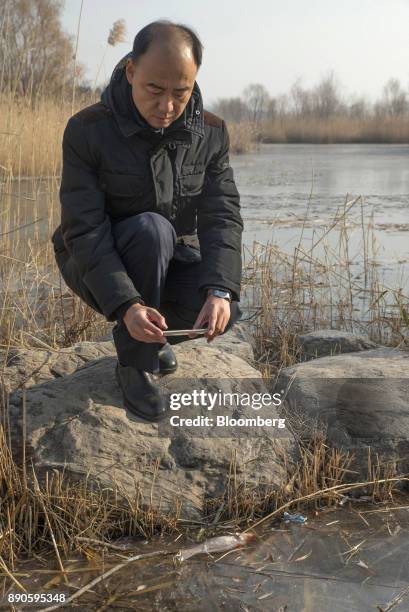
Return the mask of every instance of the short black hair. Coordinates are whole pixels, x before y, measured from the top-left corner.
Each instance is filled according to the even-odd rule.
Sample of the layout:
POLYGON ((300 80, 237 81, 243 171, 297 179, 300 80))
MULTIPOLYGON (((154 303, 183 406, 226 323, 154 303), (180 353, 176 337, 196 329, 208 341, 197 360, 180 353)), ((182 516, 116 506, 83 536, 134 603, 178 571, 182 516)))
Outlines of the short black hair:
POLYGON ((176 24, 167 20, 158 20, 148 24, 137 33, 133 43, 132 56, 132 61, 136 64, 140 56, 146 53, 152 41, 156 38, 160 38, 161 34, 168 33, 173 30, 177 30, 183 40, 190 44, 197 68, 199 68, 202 62, 203 45, 195 31, 189 27, 183 24, 176 24))

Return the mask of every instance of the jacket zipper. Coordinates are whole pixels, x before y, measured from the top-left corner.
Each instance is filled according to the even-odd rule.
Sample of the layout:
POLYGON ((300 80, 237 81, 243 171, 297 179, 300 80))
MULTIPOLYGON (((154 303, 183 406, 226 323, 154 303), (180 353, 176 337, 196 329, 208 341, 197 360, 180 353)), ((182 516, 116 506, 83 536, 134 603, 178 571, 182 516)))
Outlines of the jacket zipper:
POLYGON ((176 143, 170 141, 167 146, 172 167, 173 179, 173 197, 171 209, 171 222, 174 223, 176 219, 179 197, 179 186, 178 175, 176 165, 176 160, 177 148, 176 143))

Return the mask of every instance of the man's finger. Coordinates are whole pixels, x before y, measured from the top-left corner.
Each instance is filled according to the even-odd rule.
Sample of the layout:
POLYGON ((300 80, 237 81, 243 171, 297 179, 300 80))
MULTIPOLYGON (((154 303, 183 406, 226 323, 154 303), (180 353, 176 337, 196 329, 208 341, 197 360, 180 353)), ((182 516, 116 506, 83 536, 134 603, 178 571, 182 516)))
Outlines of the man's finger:
POLYGON ((198 316, 195 323, 194 324, 193 328, 200 328, 207 320, 207 315, 205 311, 201 311, 198 316))
POLYGON ((226 327, 228 323, 229 317, 223 317, 220 322, 219 327, 219 333, 223 333, 224 332, 226 327))
POLYGON ((166 343, 167 341, 166 337, 164 336, 160 336, 159 337, 157 333, 152 333, 149 331, 144 329, 142 333, 140 334, 142 338, 142 341, 146 342, 157 343, 166 343))
POLYGON ((224 321, 220 328, 220 333, 223 333, 225 331, 228 321, 224 321))
POLYGON ((147 311, 146 315, 148 319, 154 321, 159 324, 159 325, 165 329, 167 329, 168 326, 167 326, 165 318, 158 311, 154 309, 149 309, 151 310, 147 311))
MULTIPOLYGON (((194 324, 192 329, 196 329, 201 328, 206 321, 207 319, 206 313, 201 311, 198 316, 194 324)), ((198 337, 196 333, 192 332, 188 334, 188 336, 193 338, 198 337)))
POLYGON ((147 321, 143 323, 143 331, 145 332, 149 332, 154 336, 163 338, 163 334, 161 329, 157 326, 154 324, 147 321))
POLYGON ((208 331, 206 335, 208 336, 212 336, 214 333, 217 320, 217 317, 215 313, 214 313, 210 315, 210 316, 208 324, 208 331))
POLYGON ((161 343, 158 338, 154 336, 150 336, 145 333, 141 334, 139 334, 137 338, 136 336, 135 339, 141 342, 148 343, 152 343, 159 344, 161 343))
POLYGON ((195 332, 193 330, 196 329, 200 328, 202 324, 202 321, 199 319, 197 319, 193 327, 192 326, 192 331, 187 335, 190 337, 197 337, 197 333, 193 333, 195 332))

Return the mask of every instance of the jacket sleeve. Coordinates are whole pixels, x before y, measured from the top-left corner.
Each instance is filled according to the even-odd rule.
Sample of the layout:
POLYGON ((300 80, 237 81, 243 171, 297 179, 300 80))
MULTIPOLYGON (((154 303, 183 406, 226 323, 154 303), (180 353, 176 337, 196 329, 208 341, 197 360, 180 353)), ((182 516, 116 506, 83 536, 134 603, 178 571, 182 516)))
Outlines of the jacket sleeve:
POLYGON ((199 291, 204 295, 207 287, 219 287, 227 289, 232 293, 232 299, 240 302, 240 295, 242 268, 241 243, 242 239, 243 223, 240 211, 240 197, 233 178, 233 171, 229 163, 229 138, 226 126, 223 120, 222 127, 222 143, 218 152, 212 159, 207 167, 204 185, 202 193, 198 198, 197 213, 197 231, 203 263, 203 272, 199 284, 199 291))
POLYGON ((65 130, 63 140, 63 158, 62 179, 60 191, 61 211, 61 230, 64 243, 79 270, 82 280, 93 295, 101 310, 108 320, 115 318, 115 311, 122 304, 132 299, 141 298, 128 275, 114 244, 109 216, 105 213, 105 195, 98 185, 97 161, 93 158, 87 142, 85 128, 77 118, 71 117, 65 130))

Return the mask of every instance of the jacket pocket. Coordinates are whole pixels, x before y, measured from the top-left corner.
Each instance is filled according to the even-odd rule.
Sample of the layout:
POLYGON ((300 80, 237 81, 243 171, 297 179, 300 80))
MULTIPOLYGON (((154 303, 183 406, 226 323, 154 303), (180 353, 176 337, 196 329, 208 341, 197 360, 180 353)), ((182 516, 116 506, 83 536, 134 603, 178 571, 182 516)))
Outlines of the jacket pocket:
POLYGON ((125 218, 143 212, 152 208, 151 198, 148 192, 147 178, 139 175, 131 174, 121 174, 104 172, 101 175, 99 183, 101 188, 105 193, 105 201, 106 211, 112 219, 118 219, 125 218))
POLYGON ((114 198, 129 198, 141 196, 145 190, 146 182, 146 177, 133 174, 123 174, 104 172, 101 174, 99 183, 102 190, 114 198))
POLYGON ((188 196, 192 197, 200 194, 203 188, 205 177, 205 172, 204 168, 196 166, 197 167, 185 167, 182 169, 182 173, 179 178, 180 191, 180 195, 183 197, 188 196))

